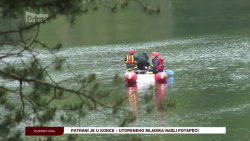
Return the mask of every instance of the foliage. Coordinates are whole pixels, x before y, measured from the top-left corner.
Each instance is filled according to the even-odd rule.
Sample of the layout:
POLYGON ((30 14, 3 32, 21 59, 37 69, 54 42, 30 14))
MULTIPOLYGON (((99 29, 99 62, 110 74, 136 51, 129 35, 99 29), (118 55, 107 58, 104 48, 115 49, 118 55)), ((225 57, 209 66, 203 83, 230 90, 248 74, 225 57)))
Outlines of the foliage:
MULTIPOLYGON (((2 54, 0 56, 0 76, 1 80, 0 91, 0 108, 4 111, 0 116, 0 137, 6 140, 21 140, 21 132, 14 129, 22 124, 29 126, 45 126, 50 124, 55 118, 60 119, 62 123, 76 122, 80 122, 80 119, 85 117, 87 113, 94 110, 101 113, 100 108, 111 109, 109 114, 116 116, 119 111, 122 111, 124 118, 120 119, 121 121, 120 126, 125 126, 136 119, 136 114, 122 107, 126 97, 119 97, 109 104, 105 103, 110 96, 111 90, 100 90, 101 84, 97 82, 95 73, 87 76, 82 76, 73 72, 71 77, 60 81, 55 79, 51 74, 52 71, 60 72, 67 67, 66 58, 60 58, 56 55, 64 45, 57 43, 52 47, 47 45, 38 39, 39 30, 40 24, 44 24, 60 15, 67 16, 69 22, 73 24, 77 15, 84 14, 91 10, 97 11, 99 7, 109 8, 113 12, 117 11, 119 5, 124 10, 132 1, 132 0, 115 0, 111 1, 101 0, 29 0, 22 1, 18 0, 2 0, 0 3, 0 15, 1 21, 18 19, 18 15, 22 15, 27 11, 33 11, 37 13, 43 12, 49 14, 47 21, 31 23, 25 23, 22 21, 18 24, 5 29, 0 28, 0 50, 2 54), (49 64, 44 63, 38 56, 46 53, 53 57, 49 64), (67 102, 67 99, 73 96, 77 97, 79 101, 72 103, 67 102), (35 31, 35 34, 29 37, 24 37, 24 34, 30 30, 35 31), (13 101, 12 96, 19 98, 13 101), (7 85, 2 85, 4 81, 7 85), (56 105, 60 102, 60 106, 56 105)), ((151 8, 141 0, 133 0, 137 4, 141 5, 146 12, 151 14, 160 12, 162 8, 151 8)), ((124 85, 122 78, 115 74, 113 83, 116 85, 124 85)), ((69 135, 67 140, 74 140, 77 136, 73 135, 69 135)), ((54 140, 50 137, 47 137, 47 140, 54 140)), ((135 140, 141 140, 137 138, 135 140)))

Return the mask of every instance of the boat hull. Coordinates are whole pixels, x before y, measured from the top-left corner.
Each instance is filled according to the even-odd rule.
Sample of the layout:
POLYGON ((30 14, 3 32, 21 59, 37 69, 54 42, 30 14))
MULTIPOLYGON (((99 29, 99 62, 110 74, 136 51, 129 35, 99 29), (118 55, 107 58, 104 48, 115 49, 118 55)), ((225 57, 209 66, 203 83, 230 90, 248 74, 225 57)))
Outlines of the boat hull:
POLYGON ((125 76, 125 80, 128 84, 139 83, 150 83, 154 82, 161 83, 167 83, 167 76, 168 76, 166 72, 160 72, 156 74, 151 74, 147 73, 143 74, 136 74, 135 72, 131 71, 127 72, 126 72, 125 76))

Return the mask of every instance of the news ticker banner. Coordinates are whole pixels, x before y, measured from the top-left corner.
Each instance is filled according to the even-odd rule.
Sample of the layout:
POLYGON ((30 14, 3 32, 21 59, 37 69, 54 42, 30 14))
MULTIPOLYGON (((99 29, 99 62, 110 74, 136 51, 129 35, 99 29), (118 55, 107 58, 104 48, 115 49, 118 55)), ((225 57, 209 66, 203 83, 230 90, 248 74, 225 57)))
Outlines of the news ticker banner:
POLYGON ((66 134, 226 134, 226 127, 26 127, 25 130, 25 135, 28 136, 60 136, 66 134))

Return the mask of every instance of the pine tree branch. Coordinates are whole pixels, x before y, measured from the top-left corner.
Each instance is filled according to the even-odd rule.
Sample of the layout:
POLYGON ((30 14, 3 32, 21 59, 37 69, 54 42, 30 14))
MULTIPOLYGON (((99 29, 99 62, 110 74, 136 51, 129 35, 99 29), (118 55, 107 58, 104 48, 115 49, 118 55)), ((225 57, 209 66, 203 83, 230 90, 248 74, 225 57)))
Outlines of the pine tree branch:
POLYGON ((37 39, 39 33, 40 25, 38 25, 37 28, 37 30, 34 37, 33 36, 33 40, 27 45, 27 44, 24 39, 22 33, 22 31, 19 32, 19 36, 20 36, 22 43, 23 41, 24 46, 24 50, 27 50, 32 56, 32 57, 37 64, 39 65, 40 69, 42 69, 46 74, 52 82, 56 84, 56 83, 47 71, 45 66, 45 68, 43 68, 43 67, 40 63, 36 57, 33 53, 33 52, 34 51, 29 48, 35 43, 37 42, 34 42, 38 40, 37 39))
POLYGON ((22 79, 19 79, 19 93, 22 105, 22 114, 25 115, 25 104, 23 96, 22 87, 23 83, 22 79))
POLYGON ((30 25, 22 27, 20 27, 17 29, 10 30, 4 31, 0 31, 0 35, 14 33, 20 32, 19 33, 23 31, 31 29, 36 26, 41 25, 39 24, 45 23, 50 20, 56 17, 59 13, 60 12, 57 12, 47 18, 47 20, 40 22, 36 22, 30 25))
POLYGON ((48 105, 52 102, 52 101, 56 99, 56 88, 54 88, 54 96, 45 104, 48 105))
POLYGON ((129 110, 119 107, 118 107, 114 105, 113 106, 105 104, 86 94, 79 91, 78 91, 71 89, 62 87, 57 85, 51 84, 47 82, 39 80, 33 79, 24 78, 13 73, 9 73, 2 70, 0 70, 0 74, 6 76, 7 76, 13 79, 18 80, 22 80, 24 82, 31 83, 35 84, 34 83, 43 85, 48 86, 52 88, 53 88, 67 92, 75 94, 80 95, 92 101, 92 102, 97 104, 103 107, 108 108, 113 108, 129 112, 129 110))
POLYGON ((22 50, 16 53, 7 53, 6 55, 0 56, 0 60, 4 58, 6 58, 12 56, 19 56, 23 51, 24 53, 25 49, 22 49, 22 50))
POLYGON ((2 56, 0 56, 0 59, 7 58, 5 57, 15 56, 19 54, 17 53, 7 53, 6 55, 2 56))
POLYGON ((144 3, 142 0, 133 0, 136 2, 144 8, 144 10, 148 11, 149 12, 155 13, 159 13, 162 9, 159 7, 155 9, 149 7, 145 4, 144 3))
POLYGON ((18 90, 12 90, 7 88, 3 86, 0 86, 0 89, 2 89, 6 91, 12 92, 13 93, 17 91, 18 90))

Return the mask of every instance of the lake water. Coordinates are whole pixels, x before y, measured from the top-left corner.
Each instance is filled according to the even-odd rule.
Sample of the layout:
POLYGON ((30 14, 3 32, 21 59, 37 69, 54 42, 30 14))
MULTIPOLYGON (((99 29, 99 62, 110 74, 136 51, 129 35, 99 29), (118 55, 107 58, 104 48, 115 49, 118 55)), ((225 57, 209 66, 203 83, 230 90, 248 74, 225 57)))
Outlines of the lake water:
MULTIPOLYGON (((213 139, 220 140, 243 140, 248 138, 249 136, 250 92, 250 76, 250 52, 249 47, 250 39, 245 36, 213 35, 189 38, 182 38, 171 40, 127 44, 106 45, 82 47, 74 47, 65 49, 59 54, 62 56, 73 56, 68 59, 74 71, 78 73, 87 75, 91 71, 96 73, 100 81, 112 87, 112 79, 114 75, 118 73, 122 76, 126 71, 122 59, 127 53, 128 48, 132 47, 138 52, 144 52, 149 53, 152 51, 157 50, 166 61, 165 65, 167 69, 173 70, 175 74, 166 86, 155 86, 156 91, 151 92, 155 105, 168 97, 176 99, 176 106, 165 111, 155 111, 150 114, 146 114, 144 106, 145 106, 144 95, 146 95, 151 83, 140 83, 135 86, 128 88, 124 86, 115 92, 121 94, 128 95, 127 106, 136 111, 138 119, 129 126, 159 126, 176 127, 180 126, 184 127, 189 126, 200 127, 227 127, 227 135, 169 135, 171 136, 161 135, 143 136, 143 138, 150 140, 154 139, 167 140, 165 139, 176 140, 209 140, 213 139)), ((115 126, 119 123, 114 119, 106 121, 102 114, 92 113, 85 118, 80 126, 115 126)), ((110 136, 98 135, 100 136, 81 136, 84 138, 105 139, 109 140, 110 136)), ((58 79, 63 77, 67 77, 68 73, 64 72, 63 74, 57 75, 58 79)), ((126 136, 114 136, 115 139, 126 139, 126 136)))
MULTIPOLYGON (((112 13, 109 9, 101 8, 98 12, 91 11, 85 15, 77 17, 76 24, 71 26, 65 19, 65 17, 59 17, 55 20, 43 25, 40 30, 39 39, 51 45, 59 41, 63 42, 64 48, 56 55, 68 58, 66 62, 75 73, 87 75, 91 72, 95 72, 99 81, 113 88, 112 79, 115 74, 122 76, 126 71, 123 59, 127 55, 130 48, 135 49, 137 55, 144 52, 149 54, 153 51, 157 51, 165 60, 165 64, 166 68, 174 71, 175 75, 170 79, 168 85, 154 85, 151 95, 153 96, 152 102, 157 106, 163 100, 168 98, 176 99, 176 103, 175 107, 168 108, 167 111, 156 110, 149 114, 147 114, 144 107, 146 104, 143 97, 151 91, 147 89, 152 84, 139 84, 133 87, 120 86, 116 90, 117 95, 127 95, 127 99, 126 108, 130 108, 136 112, 137 116, 137 120, 128 126, 149 126, 156 127, 160 126, 173 127, 227 127, 227 135, 136 135, 132 136, 124 135, 80 135, 78 140, 129 140, 141 138, 143 140, 176 140, 197 141, 201 140, 208 141, 212 140, 225 141, 231 140, 238 141, 248 140, 250 136, 250 49, 250 0, 188 0, 158 0, 153 2, 148 2, 153 6, 160 5, 163 9, 160 14, 154 14, 150 15, 144 12, 142 8, 134 2, 125 10, 120 9, 116 13, 112 13)), ((81 126, 118 126, 118 121, 114 118, 107 117, 99 113, 94 112, 89 114, 86 118, 82 120, 81 126)), ((71 76, 69 69, 59 73, 52 73, 55 79, 60 80, 71 76)), ((45 63, 51 62, 51 56, 44 55, 40 56, 45 63)), ((58 140, 64 140, 60 137, 57 137, 58 140)), ((78 124, 73 124, 70 126, 78 126, 78 124)))

